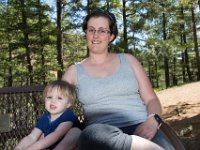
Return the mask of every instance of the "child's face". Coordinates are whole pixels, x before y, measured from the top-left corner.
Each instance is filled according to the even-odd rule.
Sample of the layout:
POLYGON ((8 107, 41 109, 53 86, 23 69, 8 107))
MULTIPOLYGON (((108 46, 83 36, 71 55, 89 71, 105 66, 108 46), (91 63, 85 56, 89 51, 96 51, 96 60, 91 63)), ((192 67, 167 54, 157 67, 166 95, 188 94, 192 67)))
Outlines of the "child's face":
POLYGON ((59 90, 57 89, 59 88, 54 88, 49 90, 48 90, 45 100, 45 108, 51 115, 51 119, 53 119, 53 120, 59 117, 66 109, 70 107, 70 103, 69 102, 68 97, 65 96, 61 94, 59 90))

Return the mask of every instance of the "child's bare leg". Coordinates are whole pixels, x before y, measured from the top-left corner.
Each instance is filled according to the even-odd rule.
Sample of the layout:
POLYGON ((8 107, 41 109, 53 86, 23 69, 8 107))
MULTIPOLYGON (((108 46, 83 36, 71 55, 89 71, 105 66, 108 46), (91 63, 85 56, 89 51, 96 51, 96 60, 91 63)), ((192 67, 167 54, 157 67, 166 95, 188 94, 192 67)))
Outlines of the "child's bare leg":
POLYGON ((132 142, 131 149, 129 150, 165 150, 162 148, 158 145, 148 140, 138 136, 132 135, 132 142))
POLYGON ((78 128, 74 128, 76 127, 72 128, 67 132, 67 133, 60 143, 53 149, 56 150, 74 150, 77 146, 78 139, 81 133, 81 130, 78 128))

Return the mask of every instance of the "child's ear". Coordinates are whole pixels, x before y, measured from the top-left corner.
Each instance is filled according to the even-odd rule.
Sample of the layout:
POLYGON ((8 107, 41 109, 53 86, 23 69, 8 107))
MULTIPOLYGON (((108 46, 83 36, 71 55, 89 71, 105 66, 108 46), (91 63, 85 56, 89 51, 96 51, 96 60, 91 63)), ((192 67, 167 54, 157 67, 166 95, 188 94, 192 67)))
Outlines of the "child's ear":
POLYGON ((70 108, 72 106, 71 103, 68 103, 67 106, 67 108, 70 108))

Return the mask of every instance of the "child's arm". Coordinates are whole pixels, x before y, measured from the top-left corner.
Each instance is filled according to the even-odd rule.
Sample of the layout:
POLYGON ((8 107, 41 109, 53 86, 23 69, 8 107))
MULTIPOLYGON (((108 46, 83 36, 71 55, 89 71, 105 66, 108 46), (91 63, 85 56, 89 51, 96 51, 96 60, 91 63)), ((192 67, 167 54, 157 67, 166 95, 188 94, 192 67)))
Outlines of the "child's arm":
POLYGON ((22 139, 19 143, 14 149, 15 150, 23 150, 27 149, 27 147, 31 145, 37 141, 41 136, 42 135, 42 131, 37 128, 34 128, 31 133, 22 139))
POLYGON ((66 122, 64 122, 59 125, 55 130, 55 131, 51 133, 42 139, 40 139, 36 142, 34 143, 25 150, 39 150, 44 149, 54 144, 55 143, 64 136, 71 127, 72 127, 73 123, 70 121, 66 122))

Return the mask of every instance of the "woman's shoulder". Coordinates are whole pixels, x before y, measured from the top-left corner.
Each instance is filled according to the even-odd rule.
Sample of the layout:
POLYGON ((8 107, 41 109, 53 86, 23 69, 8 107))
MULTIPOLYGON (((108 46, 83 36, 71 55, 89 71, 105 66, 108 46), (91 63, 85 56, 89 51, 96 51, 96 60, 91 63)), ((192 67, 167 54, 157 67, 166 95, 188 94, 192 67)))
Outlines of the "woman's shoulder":
POLYGON ((123 53, 126 57, 134 59, 133 58, 135 59, 136 57, 133 55, 129 53, 123 53))
POLYGON ((137 58, 133 55, 131 54, 126 53, 124 54, 128 62, 132 67, 134 70, 138 68, 138 67, 141 68, 141 64, 137 58))
POLYGON ((62 77, 63 80, 67 81, 72 84, 75 84, 76 80, 76 78, 77 72, 76 67, 74 63, 73 65, 69 66, 64 73, 62 77))
POLYGON ((129 62, 138 61, 136 57, 134 55, 127 53, 119 53, 119 55, 121 55, 125 57, 128 61, 129 62))
POLYGON ((76 67, 74 63, 73 65, 69 66, 66 70, 65 73, 66 75, 71 74, 72 74, 76 71, 76 67))

